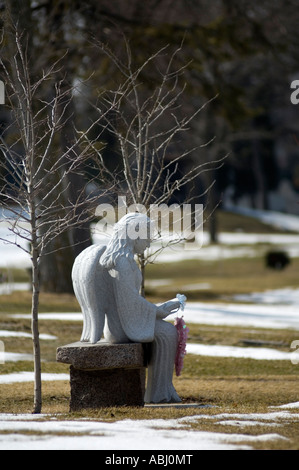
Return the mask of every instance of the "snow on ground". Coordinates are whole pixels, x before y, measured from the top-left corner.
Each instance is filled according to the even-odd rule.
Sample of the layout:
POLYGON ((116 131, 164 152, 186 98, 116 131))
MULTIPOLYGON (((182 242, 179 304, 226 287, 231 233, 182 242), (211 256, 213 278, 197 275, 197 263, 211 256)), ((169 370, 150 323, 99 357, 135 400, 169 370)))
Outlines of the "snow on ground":
POLYGON ((289 409, 296 409, 298 408, 299 410, 299 402, 293 402, 295 403, 291 403, 287 404, 274 407, 274 408, 289 409))
POLYGON ((195 431, 190 430, 190 423, 207 416, 201 415, 177 419, 131 420, 125 420, 112 423, 80 420, 64 421, 57 421, 42 415, 33 421, 32 415, 10 415, 2 414, 0 418, 0 428, 5 434, 0 437, 0 450, 26 449, 35 450, 51 450, 55 449, 78 450, 132 450, 136 451, 141 450, 221 450, 250 449, 248 443, 274 439, 285 439, 278 434, 264 434, 256 436, 195 431), (74 436, 55 436, 54 433, 74 433, 74 436), (26 435, 29 431, 32 435, 26 435))
POLYGON ((286 352, 277 350, 270 348, 244 347, 229 346, 217 345, 213 345, 197 344, 187 343, 187 353, 192 354, 203 356, 220 357, 248 358, 258 360, 287 360, 299 363, 299 353, 295 351, 293 352, 286 352))
MULTIPOLYGON (((180 313, 187 324, 219 325, 240 326, 255 328, 290 329, 299 331, 299 317, 298 313, 299 305, 299 289, 287 289, 274 290, 247 296, 245 300, 252 301, 252 303, 242 304, 238 304, 187 302, 184 312, 180 313), (253 303, 258 300, 260 303, 253 303)), ((245 347, 247 348, 231 346, 194 344, 188 343, 188 352, 193 354, 218 357, 243 357, 261 360, 290 360, 299 362, 298 351, 293 351, 287 352, 276 350, 272 348, 245 347)), ((46 320, 77 321, 82 322, 82 313, 40 313, 39 320, 46 320)), ((31 314, 11 314, 11 317, 16 318, 31 319, 31 314)), ((0 337, 5 336, 5 332, 0 332, 0 337)), ((173 315, 168 319, 173 322, 173 315)), ((51 339, 51 337, 46 337, 43 339, 51 339)), ((13 335, 13 332, 7 334, 13 335)))
MULTIPOLYGON (((265 424, 279 432, 279 425, 294 420, 298 422, 299 414, 293 412, 299 408, 299 402, 280 406, 283 411, 258 414, 237 414, 201 415, 175 420, 128 420, 111 423, 78 420, 66 421, 57 421, 51 417, 41 416, 42 422, 30 415, 0 415, 0 450, 9 449, 51 450, 55 449, 80 450, 100 449, 105 450, 135 450, 134 455, 139 450, 224 450, 251 449, 254 442, 276 439, 284 439, 278 432, 253 436, 245 434, 231 434, 223 432, 211 432, 195 431, 188 428, 191 422, 200 419, 212 419, 224 429, 228 426, 237 426, 241 429, 245 426, 261 426, 265 424), (72 436, 57 435, 60 433, 72 433, 72 436)), ((296 309, 297 292, 293 292, 291 306, 279 305, 228 305, 188 303, 184 312, 184 317, 187 323, 226 324, 237 324, 254 327, 299 328, 296 309)), ((232 357, 248 357, 256 359, 283 360, 294 359, 293 353, 289 353, 266 348, 242 348, 218 345, 204 345, 188 343, 187 352, 191 354, 232 357)), ((33 373, 25 372, 0 376, 0 383, 11 383, 25 381, 33 381, 33 373)), ((57 319, 82 321, 82 315, 78 313, 40 313, 41 319, 57 319)), ((44 374, 42 380, 69 380, 68 374, 44 374)), ((282 295, 277 296, 273 291, 273 301, 283 301, 282 295)), ((288 290, 284 293, 289 297, 292 293, 288 290)))
MULTIPOLYGON (((266 425, 272 427, 279 427, 285 423, 296 420, 297 422, 299 419, 299 413, 272 412, 268 413, 251 413, 247 414, 233 413, 225 413, 216 415, 217 419, 217 424, 223 425, 236 426, 241 428, 247 426, 264 426, 266 425)), ((298 409, 298 403, 296 407, 298 409)))
POLYGON ((30 287, 29 283, 22 283, 6 282, 2 283, 4 284, 0 284, 0 295, 8 295, 15 291, 29 291, 30 289, 30 287))
POLYGON ((33 355, 31 354, 19 353, 15 353, 11 352, 1 351, 0 354, 0 364, 8 362, 30 361, 32 362, 33 360, 33 355))
POLYGON ((0 268, 26 268, 30 267, 30 259, 28 254, 23 250, 28 248, 28 243, 20 237, 16 237, 10 232, 8 223, 0 219, 0 268), (17 242, 18 245, 24 249, 16 247, 13 243, 17 242), (3 242, 3 239, 8 240, 3 242))
MULTIPOLYGON (((29 333, 21 332, 14 331, 0 330, 0 338, 15 337, 19 337, 30 338, 33 336, 29 333)), ((53 335, 45 334, 39 334, 39 338, 42 340, 53 340, 57 339, 57 337, 53 335)))
POLYGON ((268 304, 273 305, 277 304, 284 305, 290 305, 299 306, 299 289, 289 288, 280 288, 282 289, 269 290, 262 292, 238 295, 234 296, 234 300, 244 302, 249 302, 259 304, 268 304))
POLYGON ((254 304, 239 304, 188 302, 183 313, 186 323, 192 323, 214 325, 222 325, 281 329, 292 329, 299 330, 299 322, 298 305, 286 305, 282 303, 270 305, 254 304))
MULTIPOLYGON (((299 317, 298 313, 299 305, 299 289, 287 288, 283 289, 265 291, 264 293, 257 293, 241 296, 236 296, 235 299, 241 299, 249 303, 215 303, 193 302, 187 302, 183 315, 186 323, 239 326, 264 328, 285 329, 292 329, 299 330, 299 317)), ((39 318, 43 320, 82 321, 82 313, 57 313, 40 313, 39 318)), ((31 319, 31 314, 11 314, 13 318, 31 319)))
POLYGON ((299 216, 275 211, 269 211, 256 209, 252 209, 247 207, 240 207, 226 204, 225 210, 239 214, 256 219, 264 223, 274 227, 278 229, 291 231, 295 232, 299 232, 299 216))
MULTIPOLYGON (((187 324, 195 324, 240 326, 262 328, 287 329, 299 330, 299 325, 298 304, 294 303, 298 296, 298 292, 296 291, 293 297, 293 306, 281 304, 272 305, 248 304, 215 304, 195 302, 187 302, 183 315, 184 319, 187 324)), ((298 351, 287 352, 279 351, 272 348, 244 348, 232 346, 192 344, 188 343, 188 352, 193 354, 220 357, 244 357, 263 360, 288 360, 299 361, 298 351)), ((82 313, 41 313, 38 317, 42 320, 46 320, 77 321, 82 322, 82 313)), ((11 316, 15 318, 23 318, 30 319, 30 314, 12 314, 11 316)), ((290 294, 290 290, 285 290, 286 294, 290 294)), ((171 322, 174 317, 169 317, 171 322)), ((279 299, 283 299, 280 294, 279 299)))
MULTIPOLYGON (((187 259, 201 259, 205 260, 226 259, 234 257, 251 257, 256 255, 256 245, 264 243, 279 247, 288 252, 291 257, 299 257, 299 234, 248 234, 241 232, 219 234, 219 244, 214 246, 209 246, 209 236, 207 232, 198 235, 199 245, 194 245, 190 250, 190 244, 179 243, 164 249, 155 260, 157 262, 169 262, 187 259)), ((15 240, 15 236, 9 231, 9 223, 2 218, 0 212, 0 268, 30 268, 30 259, 28 254, 23 250, 28 249, 28 242, 19 237, 15 240), (6 239, 12 242, 16 240, 23 249, 18 248, 11 244, 1 240, 6 239)), ((229 208, 227 209, 253 217, 280 229, 289 230, 299 233, 299 216, 268 211, 259 211, 243 208, 244 209, 229 208)), ((107 243, 107 234, 93 228, 93 238, 95 244, 107 243)), ((161 247, 161 242, 153 242, 151 252, 161 247)), ((165 244, 167 240, 165 237, 165 244)))
MULTIPOLYGON (((0 435, 0 450, 20 450, 24 449, 37 450, 52 450, 56 449, 75 450, 148 450, 223 450, 250 449, 250 443, 276 439, 286 439, 276 433, 264 434, 253 436, 246 434, 228 434, 221 432, 214 433, 192 430, 190 426, 200 420, 214 420, 218 425, 259 426, 266 425, 276 427, 299 419, 299 413, 291 412, 286 410, 266 413, 253 413, 249 414, 229 413, 210 415, 201 414, 177 419, 125 420, 112 423, 80 419, 76 420, 60 421, 55 417, 48 415, 26 415, 0 414, 0 430, 6 434, 0 435), (73 434, 64 437, 63 433, 73 434)), ((299 409, 299 402, 285 405, 281 408, 299 409)))
MULTIPOLYGON (((258 360, 286 360, 291 361, 295 364, 299 364, 299 354, 298 349, 291 352, 280 351, 273 348, 249 347, 242 347, 219 345, 210 345, 195 343, 187 343, 187 353, 201 356, 220 357, 248 358, 258 360)), ((0 364, 6 362, 33 361, 33 356, 30 354, 2 352, 0 356, 1 360, 0 364)), ((16 378, 17 383, 18 382, 22 381, 22 377, 12 373, 11 382, 12 384, 16 378)), ((30 375, 24 377, 24 381, 30 381, 30 375)), ((0 375, 0 385, 2 382, 3 376, 0 375)))
MULTIPOLYGON (((0 384, 6 384, 26 382, 33 382, 34 380, 34 372, 28 372, 22 371, 24 372, 20 372, 8 374, 4 374, 0 375, 0 384)), ((69 380, 69 374, 65 374, 59 373, 61 374, 49 373, 42 373, 42 381, 57 381, 69 380)))
MULTIPOLYGON (((154 258, 156 263, 165 262, 181 261, 186 259, 211 260, 217 260, 243 257, 243 258, 256 256, 257 251, 256 244, 265 244, 285 250, 292 257, 299 257, 299 235, 283 234, 256 234, 234 233, 221 233, 219 236, 219 245, 208 245, 208 234, 205 234, 203 246, 193 246, 193 248, 186 244, 182 243, 170 247, 165 247, 159 255, 154 258)), ((14 246, 6 243, 0 240, 0 268, 4 269, 15 268, 30 268, 30 259, 28 254, 14 246)), ((162 246, 157 242, 151 246, 151 252, 154 252, 162 246)), ((106 243, 107 239, 96 237, 95 243, 106 243)), ((0 225, 0 238, 2 229, 0 225)))

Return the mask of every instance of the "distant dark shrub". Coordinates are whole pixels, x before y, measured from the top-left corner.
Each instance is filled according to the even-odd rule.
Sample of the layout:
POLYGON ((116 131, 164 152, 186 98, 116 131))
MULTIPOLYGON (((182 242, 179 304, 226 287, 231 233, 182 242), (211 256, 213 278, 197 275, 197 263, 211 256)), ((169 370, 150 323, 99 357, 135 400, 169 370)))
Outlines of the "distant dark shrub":
POLYGON ((273 269, 280 270, 284 269, 290 262, 290 260, 289 256, 286 252, 280 251, 271 251, 266 254, 266 266, 273 269))

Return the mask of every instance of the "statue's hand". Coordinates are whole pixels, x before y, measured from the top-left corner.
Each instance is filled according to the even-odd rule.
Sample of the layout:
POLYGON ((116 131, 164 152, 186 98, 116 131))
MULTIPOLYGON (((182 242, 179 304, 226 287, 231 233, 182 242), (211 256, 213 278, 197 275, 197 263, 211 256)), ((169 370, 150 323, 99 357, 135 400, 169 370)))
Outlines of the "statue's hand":
POLYGON ((174 299, 161 304, 161 305, 158 306, 157 311, 157 318, 161 318, 161 319, 165 318, 172 313, 175 313, 180 307, 180 302, 176 299, 174 299))

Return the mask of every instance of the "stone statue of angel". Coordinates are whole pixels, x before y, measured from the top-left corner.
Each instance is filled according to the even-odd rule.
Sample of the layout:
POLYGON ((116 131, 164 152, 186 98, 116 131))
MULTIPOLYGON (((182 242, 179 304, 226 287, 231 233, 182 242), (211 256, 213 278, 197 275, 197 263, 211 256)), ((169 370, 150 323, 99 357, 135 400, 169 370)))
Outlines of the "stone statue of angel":
POLYGON ((142 275, 133 255, 141 254, 150 246, 151 238, 152 221, 145 215, 140 213, 128 213, 115 224, 112 236, 107 246, 93 245, 83 251, 75 260, 72 275, 75 294, 81 307, 83 315, 83 328, 81 341, 95 343, 99 341, 103 334, 106 341, 112 343, 125 343, 132 342, 151 343, 151 352, 148 367, 148 374, 146 390, 144 399, 145 403, 177 402, 181 401, 172 383, 173 373, 178 340, 178 335, 176 327, 164 319, 169 315, 180 308, 180 301, 176 299, 157 305, 150 302, 140 295, 142 275))

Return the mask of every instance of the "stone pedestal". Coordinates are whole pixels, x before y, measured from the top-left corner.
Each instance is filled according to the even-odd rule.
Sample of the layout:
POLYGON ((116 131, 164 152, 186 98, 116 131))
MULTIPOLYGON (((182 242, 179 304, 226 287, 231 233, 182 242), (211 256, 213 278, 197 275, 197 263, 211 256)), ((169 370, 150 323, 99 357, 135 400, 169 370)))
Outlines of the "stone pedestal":
POLYGON ((70 383, 71 389, 70 410, 75 411, 87 408, 92 408, 116 406, 144 406, 145 381, 144 352, 143 345, 139 343, 113 344, 102 342, 94 344, 79 342, 63 346, 57 349, 57 361, 60 362, 70 364, 70 383))

